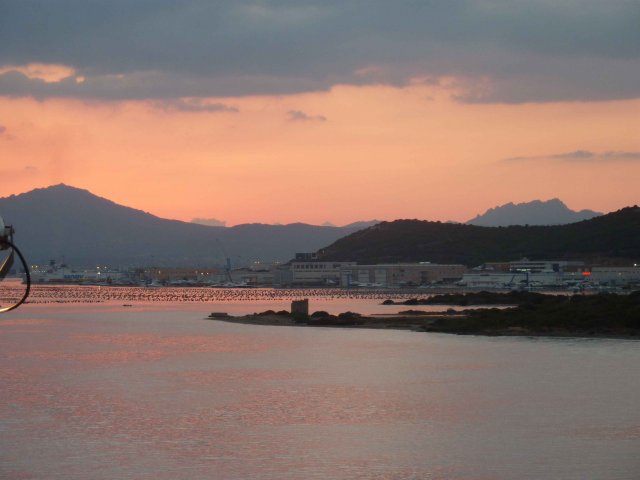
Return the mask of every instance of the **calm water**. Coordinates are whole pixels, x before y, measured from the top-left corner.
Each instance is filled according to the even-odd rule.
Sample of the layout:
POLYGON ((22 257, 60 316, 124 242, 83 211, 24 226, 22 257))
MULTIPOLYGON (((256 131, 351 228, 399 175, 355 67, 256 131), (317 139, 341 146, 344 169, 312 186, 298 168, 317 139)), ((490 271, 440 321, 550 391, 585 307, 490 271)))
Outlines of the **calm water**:
MULTIPOLYGON (((486 479, 640 479, 640 342, 617 340, 572 340, 465 337, 411 332, 237 325, 202 319, 211 311, 249 312, 288 306, 284 298, 222 299, 190 302, 137 300, 125 308, 120 297, 96 303, 35 303, 0 318, 0 478, 5 479, 486 479)), ((312 298, 312 309, 379 312, 378 298, 312 298)))

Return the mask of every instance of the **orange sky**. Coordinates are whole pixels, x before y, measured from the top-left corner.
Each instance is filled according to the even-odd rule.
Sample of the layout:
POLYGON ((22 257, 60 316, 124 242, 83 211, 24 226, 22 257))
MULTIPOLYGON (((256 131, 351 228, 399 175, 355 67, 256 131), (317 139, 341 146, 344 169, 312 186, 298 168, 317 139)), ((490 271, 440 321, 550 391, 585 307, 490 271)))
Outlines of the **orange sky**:
POLYGON ((0 97, 0 197, 62 182, 85 189, 108 199, 164 217, 185 220, 214 217, 231 225, 250 222, 283 223, 297 222, 345 224, 355 220, 410 218, 464 221, 497 204, 559 197, 572 209, 587 208, 606 212, 639 202, 640 160, 604 152, 640 152, 640 100, 520 104, 470 104, 453 101, 454 88, 416 84, 402 88, 375 86, 336 86, 327 92, 289 95, 207 99, 238 110, 214 112, 187 112, 150 101, 91 101, 0 97), (575 159, 551 157, 579 150, 593 152, 593 158, 575 159), (290 111, 304 112, 308 119, 291 120, 290 111), (505 161, 513 156, 538 158, 505 161))

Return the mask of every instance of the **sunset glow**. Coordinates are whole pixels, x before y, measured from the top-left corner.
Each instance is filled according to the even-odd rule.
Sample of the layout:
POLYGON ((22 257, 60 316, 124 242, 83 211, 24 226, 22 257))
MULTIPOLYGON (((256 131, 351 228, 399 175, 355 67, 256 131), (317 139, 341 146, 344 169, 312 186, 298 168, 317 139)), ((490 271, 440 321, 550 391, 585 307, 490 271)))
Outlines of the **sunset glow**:
POLYGON ((640 400, 640 348, 640 0, 0 0, 0 479, 309 480, 404 480, 639 479, 640 400))
MULTIPOLYGON (((0 197, 62 182, 90 191, 111 200, 161 216, 189 221, 195 217, 220 219, 231 225, 250 222, 281 223, 297 222, 346 224, 355 220, 409 218, 464 221, 497 204, 560 197, 571 209, 590 209, 607 212, 638 202, 637 181, 640 176, 640 93, 605 91, 576 83, 574 93, 556 58, 532 56, 530 62, 545 62, 547 72, 500 78, 501 73, 445 75, 445 70, 461 70, 442 62, 441 53, 431 53, 435 67, 410 61, 394 67, 390 58, 370 59, 330 82, 321 74, 324 84, 302 86, 303 79, 283 70, 280 80, 272 73, 240 75, 230 72, 204 74, 190 64, 181 79, 143 65, 131 72, 122 67, 91 66, 79 55, 77 65, 40 60, 47 55, 17 54, 0 62, 0 197), (137 83, 160 90, 171 88, 184 94, 148 92, 137 83), (204 90, 238 92, 227 95, 192 94, 204 90), (514 100, 513 85, 521 87, 523 98, 514 100), (557 73, 559 79, 555 84, 547 78, 557 73)), ((278 22, 305 22, 322 12, 300 8, 278 22)), ((276 22, 267 8, 241 10, 247 18, 276 22)), ((449 62, 460 62, 474 49, 461 53, 452 47, 449 62)), ((627 59, 604 59, 619 70, 629 69, 627 59)), ((274 24, 272 28, 290 30, 293 24, 274 24)), ((475 13, 497 15, 498 10, 480 10, 475 13)), ((592 67, 575 60, 586 70, 592 67)))

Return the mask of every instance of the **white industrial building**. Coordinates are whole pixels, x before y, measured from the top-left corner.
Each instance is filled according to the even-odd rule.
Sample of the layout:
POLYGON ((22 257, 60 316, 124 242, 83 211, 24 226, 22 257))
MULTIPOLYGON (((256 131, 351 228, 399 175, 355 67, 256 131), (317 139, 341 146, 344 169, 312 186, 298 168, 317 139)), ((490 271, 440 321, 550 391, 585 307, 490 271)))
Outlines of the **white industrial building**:
POLYGON ((516 288, 524 286, 557 287, 564 285, 565 279, 565 275, 561 272, 555 272, 539 272, 535 273, 525 272, 477 272, 464 274, 459 285, 471 288, 516 288))
POLYGON ((336 286, 340 283, 341 268, 347 266, 355 265, 355 262, 305 261, 292 261, 288 267, 281 267, 275 271, 274 283, 283 286, 336 286))
POLYGON ((636 266, 628 267, 585 267, 583 262, 573 261, 531 261, 526 259, 509 263, 509 271, 498 271, 480 268, 464 275, 459 284, 471 288, 518 288, 527 286, 532 287, 571 287, 586 283, 593 285, 614 286, 625 286, 635 284, 640 284, 640 267, 636 266))
POLYGON ((452 264, 454 265, 434 264, 427 262, 419 263, 391 264, 362 265, 342 266, 340 273, 340 286, 345 287, 395 287, 429 285, 442 282, 447 283, 453 283, 461 279, 467 269, 464 265, 452 264))
POLYGON ((582 273, 584 262, 548 260, 531 260, 524 258, 516 261, 509 262, 507 269, 498 271, 481 267, 477 268, 472 272, 465 274, 459 284, 471 288, 518 288, 528 286, 551 287, 560 287, 565 285, 567 281, 577 282, 583 280, 582 273))
POLYGON ((623 286, 631 284, 640 284, 640 266, 625 267, 594 267, 591 269, 590 280, 595 283, 596 282, 602 285, 619 286, 623 286))

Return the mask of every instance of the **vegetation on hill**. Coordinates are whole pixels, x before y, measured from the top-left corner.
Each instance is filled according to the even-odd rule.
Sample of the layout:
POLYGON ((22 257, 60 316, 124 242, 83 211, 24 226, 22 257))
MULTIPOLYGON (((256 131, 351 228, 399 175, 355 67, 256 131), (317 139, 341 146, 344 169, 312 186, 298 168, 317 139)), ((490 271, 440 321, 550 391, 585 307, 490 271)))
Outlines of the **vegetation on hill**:
POLYGON ((566 225, 552 226, 527 226, 489 227, 414 220, 399 220, 381 223, 338 240, 329 246, 319 251, 320 260, 343 261, 355 261, 361 264, 392 263, 428 261, 436 263, 453 263, 474 266, 487 262, 511 260, 526 257, 533 259, 591 260, 611 264, 627 264, 640 259, 640 207, 634 206, 588 220, 566 225))
POLYGON ((607 336, 640 336, 640 290, 629 295, 606 294, 562 296, 546 295, 543 301, 527 302, 514 308, 504 309, 491 308, 468 311, 467 315, 453 318, 442 318, 423 328, 423 330, 452 333, 503 334, 567 335, 578 336, 600 335, 607 336))

